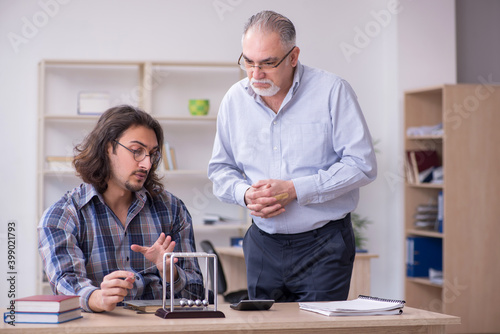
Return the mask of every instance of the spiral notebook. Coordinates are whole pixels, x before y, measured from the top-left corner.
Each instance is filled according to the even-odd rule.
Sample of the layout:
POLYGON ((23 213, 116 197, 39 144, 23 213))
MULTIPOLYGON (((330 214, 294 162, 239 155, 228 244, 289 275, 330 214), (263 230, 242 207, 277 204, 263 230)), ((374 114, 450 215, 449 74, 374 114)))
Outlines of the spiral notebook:
POLYGON ((403 313, 403 309, 405 302, 404 300, 400 300, 388 299, 371 296, 359 295, 357 299, 343 301, 321 302, 305 302, 299 303, 300 309, 318 313, 329 316, 347 316, 384 315, 398 315, 403 313))

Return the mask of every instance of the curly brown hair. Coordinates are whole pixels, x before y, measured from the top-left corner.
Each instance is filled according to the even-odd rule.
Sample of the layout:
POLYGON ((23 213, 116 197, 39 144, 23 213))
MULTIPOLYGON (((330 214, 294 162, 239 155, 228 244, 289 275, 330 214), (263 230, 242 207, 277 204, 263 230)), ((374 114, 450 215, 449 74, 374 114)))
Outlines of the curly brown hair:
MULTIPOLYGON (((126 130, 133 126, 143 126, 149 128, 155 132, 161 156, 163 148, 163 130, 158 121, 154 119, 151 115, 138 108, 127 105, 121 105, 106 110, 99 119, 95 127, 92 131, 82 142, 74 148, 75 156, 73 162, 77 175, 81 177, 84 182, 91 184, 96 188, 98 192, 103 193, 107 188, 107 182, 111 173, 110 162, 107 151, 108 144, 110 142, 115 152, 117 144, 116 142, 126 130)), ((144 186, 153 196, 164 189, 156 172, 159 162, 152 166, 145 182, 144 186)))

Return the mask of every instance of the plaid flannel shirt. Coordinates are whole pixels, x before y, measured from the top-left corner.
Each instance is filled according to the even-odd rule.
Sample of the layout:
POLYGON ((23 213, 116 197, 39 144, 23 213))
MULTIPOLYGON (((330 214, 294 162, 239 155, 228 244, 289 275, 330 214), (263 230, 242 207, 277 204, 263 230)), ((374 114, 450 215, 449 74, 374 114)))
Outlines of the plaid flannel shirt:
MULTIPOLYGON (((157 268, 140 253, 132 252, 130 245, 152 246, 162 232, 171 236, 176 243, 174 252, 196 252, 191 217, 183 202, 166 190, 154 197, 144 189, 137 192, 128 212, 125 227, 118 219, 92 185, 84 183, 63 196, 60 200, 46 210, 38 226, 39 244, 39 252, 42 258, 46 274, 49 279, 54 294, 79 295, 81 306, 85 311, 91 311, 88 304, 91 293, 99 287, 105 276, 116 270, 125 270, 137 273, 146 270, 140 274, 136 274, 134 287, 124 299, 161 299, 163 295, 162 278, 157 268)), ((203 278, 196 258, 179 258, 176 264, 179 276, 178 280, 174 283, 174 298, 202 299, 204 295, 203 278)))

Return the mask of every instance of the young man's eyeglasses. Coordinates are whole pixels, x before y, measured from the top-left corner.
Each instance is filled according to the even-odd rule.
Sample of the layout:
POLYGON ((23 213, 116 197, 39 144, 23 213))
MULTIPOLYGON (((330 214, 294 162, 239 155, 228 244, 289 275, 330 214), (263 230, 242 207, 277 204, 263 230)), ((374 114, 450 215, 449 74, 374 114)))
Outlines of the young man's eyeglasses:
POLYGON ((137 148, 139 149, 133 150, 125 146, 116 140, 115 141, 115 142, 132 153, 134 157, 135 161, 139 162, 143 161, 148 155, 150 157, 151 164, 155 165, 159 162, 160 158, 160 153, 158 150, 152 153, 148 154, 146 154, 146 149, 142 147, 137 148))
POLYGON ((277 68, 286 58, 294 49, 295 45, 280 61, 276 63, 276 61, 265 62, 262 64, 258 65, 254 65, 252 61, 249 61, 243 57, 243 53, 242 52, 238 60, 238 64, 243 71, 251 70, 254 68, 259 68, 259 70, 264 71, 268 71, 277 68))

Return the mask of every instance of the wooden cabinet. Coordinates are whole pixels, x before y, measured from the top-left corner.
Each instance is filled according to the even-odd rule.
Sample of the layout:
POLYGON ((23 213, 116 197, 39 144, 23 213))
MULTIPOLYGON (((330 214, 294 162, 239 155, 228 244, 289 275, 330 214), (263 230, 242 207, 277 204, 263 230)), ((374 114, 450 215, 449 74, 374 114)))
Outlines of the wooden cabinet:
POLYGON ((412 184, 407 179, 404 190, 405 200, 405 236, 422 236, 442 239, 443 281, 439 283, 431 282, 428 277, 405 277, 405 297, 408 306, 440 312, 461 317, 462 325, 448 328, 449 332, 475 333, 499 331, 498 302, 500 298, 500 249, 494 241, 500 234, 500 174, 497 169, 500 165, 500 86, 459 84, 405 92, 405 127, 404 155, 409 150, 436 150, 442 162, 444 183, 440 184, 412 184), (439 191, 443 192, 444 215, 443 232, 421 230, 414 227, 415 214, 418 206, 437 198, 439 191), (443 125, 441 134, 407 135, 408 128, 434 125, 439 123, 443 125))
MULTIPOLYGON (((173 170, 160 169, 166 189, 183 200, 192 216, 198 242, 202 238, 216 239, 223 236, 225 240, 215 240, 214 245, 229 246, 229 236, 241 236, 248 216, 245 211, 237 206, 222 203, 212 195, 212 185, 207 176, 207 166, 211 155, 216 129, 216 118, 221 100, 230 86, 242 78, 242 72, 236 64, 224 63, 186 63, 127 61, 96 61, 44 60, 39 65, 38 166, 37 212, 39 219, 46 208, 58 200, 63 194, 81 183, 71 165, 73 149, 94 127, 100 115, 79 114, 79 96, 83 93, 104 95, 110 106, 125 104, 137 106, 150 113, 160 122, 164 131, 165 139, 175 151, 177 168, 173 170), (192 116, 188 109, 188 99, 208 99, 210 103, 209 113, 205 116, 192 116), (208 214, 218 215, 243 222, 223 227, 203 225, 203 217, 208 214)), ((41 283, 38 293, 50 293, 47 284, 41 283)), ((45 277, 40 269, 38 281, 42 282, 45 277)))

